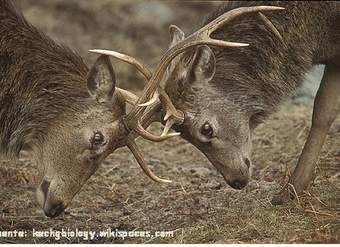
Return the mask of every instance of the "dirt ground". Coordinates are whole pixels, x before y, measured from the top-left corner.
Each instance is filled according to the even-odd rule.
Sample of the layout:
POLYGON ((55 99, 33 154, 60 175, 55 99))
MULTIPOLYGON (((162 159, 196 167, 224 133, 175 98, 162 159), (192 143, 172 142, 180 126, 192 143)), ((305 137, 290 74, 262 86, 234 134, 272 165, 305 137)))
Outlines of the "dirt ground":
MULTIPOLYGON (((333 125, 323 149, 317 168, 317 176, 308 193, 294 201, 282 206, 273 206, 270 202, 273 195, 278 192, 290 171, 294 168, 309 130, 312 106, 287 102, 280 110, 256 130, 254 138, 253 163, 254 167, 252 183, 245 189, 240 191, 234 190, 225 183, 222 177, 201 153, 179 137, 159 144, 151 143, 142 139, 137 139, 150 166, 159 177, 173 179, 173 184, 158 184, 148 179, 139 167, 130 152, 126 148, 118 150, 107 159, 74 199, 64 215, 55 219, 46 218, 36 202, 34 194, 34 179, 36 170, 29 161, 0 161, 0 231, 21 230, 26 231, 27 236, 23 238, 8 238, 0 237, 0 243, 200 243, 340 243, 340 117, 333 125), (108 229, 123 231, 170 231, 162 237, 127 238, 115 237, 109 238, 97 236, 92 241, 81 238, 63 238, 57 241, 53 238, 33 238, 32 230, 47 230, 51 228, 58 230, 83 230, 104 231, 108 229)), ((167 43, 166 26, 175 20, 183 24, 188 20, 184 13, 190 13, 190 22, 198 18, 194 13, 202 13, 198 5, 187 3, 186 7, 179 8, 167 2, 137 1, 161 4, 157 8, 167 7, 177 13, 162 25, 153 28, 149 21, 137 21, 136 12, 131 12, 131 1, 113 1, 105 0, 97 1, 53 0, 47 2, 40 0, 18 1, 29 19, 52 36, 78 49, 88 62, 92 61, 93 57, 87 54, 86 50, 95 47, 96 36, 102 42, 101 47, 106 49, 111 37, 102 33, 106 30, 115 29, 118 25, 111 25, 110 13, 104 12, 95 18, 97 12, 111 4, 133 16, 126 29, 117 31, 121 37, 114 39, 120 47, 119 39, 127 40, 127 46, 117 50, 139 55, 152 66, 167 43), (137 42, 133 38, 132 32, 126 32, 134 26, 138 28, 144 25, 143 34, 147 34, 148 39, 137 42), (62 20, 73 20, 63 31, 62 20), (150 49, 150 57, 145 51, 147 44, 157 44, 150 49), (163 32, 164 37, 159 37, 152 32, 163 32), (99 19, 103 26, 95 31, 99 19), (83 15, 92 17, 93 24, 83 15), (143 52, 133 46, 145 48, 143 52), (38 16, 44 20, 39 22, 38 16)), ((122 81, 140 80, 134 71, 119 65, 117 70, 122 81)), ((115 14, 112 18, 127 20, 125 15, 116 10, 112 10, 115 14)), ((154 131, 159 131, 159 126, 154 126, 154 131)), ((214 4, 206 5, 208 10, 214 4)), ((122 83, 128 87, 135 86, 122 83)))
POLYGON ((313 185, 308 193, 295 201, 283 206, 271 206, 270 199, 280 189, 280 184, 296 162, 302 146, 308 132, 311 106, 295 105, 289 103, 256 131, 253 158, 254 167, 253 180, 247 188, 241 191, 234 190, 227 186, 221 176, 194 147, 179 138, 159 144, 150 143, 140 138, 139 142, 151 167, 159 176, 172 179, 174 184, 158 184, 149 180, 140 169, 129 151, 125 149, 119 150, 109 157, 76 197, 64 216, 52 220, 46 218, 36 204, 32 179, 34 168, 28 162, 3 162, 0 168, 0 183, 2 190, 0 196, 0 231, 17 230, 27 230, 27 238, 11 239, 0 238, 0 243, 22 242, 27 243, 76 243, 81 242, 102 243, 106 242, 125 243, 340 243, 340 117, 331 129, 317 168, 317 176, 313 185), (62 229, 103 231, 107 228, 132 231, 174 231, 173 237, 143 238, 97 238, 91 241, 73 238, 57 241, 52 238, 32 238, 32 228, 37 230, 62 229))

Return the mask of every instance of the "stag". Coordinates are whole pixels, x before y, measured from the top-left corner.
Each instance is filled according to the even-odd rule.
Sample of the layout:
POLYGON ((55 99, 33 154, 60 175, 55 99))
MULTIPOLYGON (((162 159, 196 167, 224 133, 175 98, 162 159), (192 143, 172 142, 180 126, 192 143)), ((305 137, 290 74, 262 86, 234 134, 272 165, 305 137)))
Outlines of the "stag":
MULTIPOLYGON (((192 42, 187 42, 187 47, 175 46, 164 59, 157 73, 152 74, 141 64, 136 64, 151 80, 139 98, 132 93, 116 87, 115 74, 108 56, 101 55, 90 69, 86 65, 80 56, 68 48, 55 42, 28 23, 9 0, 0 0, 0 134, 0 152, 2 156, 14 158, 18 157, 22 149, 29 150, 39 171, 40 182, 36 191, 38 203, 47 217, 55 217, 61 214, 84 184, 95 172, 106 157, 120 147, 127 146, 132 152, 144 172, 153 180, 159 182, 172 182, 158 177, 148 168, 141 152, 134 141, 136 137, 140 136, 152 141, 162 141, 178 135, 178 133, 168 133, 172 123, 182 123, 184 115, 175 108, 166 92, 157 86, 169 63, 180 53, 188 48, 202 44, 212 31, 239 16, 249 13, 277 9, 273 7, 254 7, 237 9, 223 15, 205 26, 192 36, 192 42), (159 136, 148 132, 146 128, 158 118, 156 112, 165 112, 168 130, 159 136), (157 88, 163 104, 142 104, 150 99, 157 88), (133 105, 132 109, 128 114, 126 110, 127 103, 133 105)), ((211 45, 224 46, 244 46, 244 44, 234 43, 210 39, 211 45)), ((122 55, 117 55, 130 62, 134 61, 122 55)))
MULTIPOLYGON (((97 169, 102 160, 117 148, 125 145, 129 139, 129 147, 135 152, 133 137, 126 131, 122 122, 114 122, 126 115, 126 104, 134 104, 138 98, 134 94, 115 86, 116 82, 115 74, 108 56, 100 56, 89 70, 81 57, 68 48, 55 42, 29 24, 10 1, 0 0, 0 152, 1 156, 12 158, 18 157, 21 150, 29 150, 33 160, 39 171, 40 182, 36 191, 38 203, 48 217, 56 217, 68 206, 72 199, 88 179, 97 169)), ((137 153, 136 155, 144 171, 154 180, 167 182, 156 177, 148 167, 144 166, 137 153)), ((147 120, 141 118, 142 124, 147 120)), ((145 117, 149 116, 146 111, 145 117)))
POLYGON ((278 106, 300 86, 306 73, 316 64, 326 64, 322 81, 315 100, 311 129, 296 168, 286 186, 273 200, 273 204, 281 204, 293 195, 307 189, 314 176, 315 165, 326 136, 327 132, 335 118, 340 106, 340 101, 336 94, 340 94, 339 73, 340 60, 339 33, 340 14, 338 4, 333 2, 243 2, 226 2, 208 17, 205 23, 212 22, 213 24, 185 38, 184 32, 176 26, 170 26, 170 47, 153 73, 139 61, 126 55, 106 50, 94 50, 93 52, 109 55, 135 65, 145 76, 148 81, 146 89, 147 97, 139 98, 138 103, 142 106, 162 104, 168 112, 162 121, 166 121, 164 134, 172 127, 181 133, 181 136, 200 149, 223 176, 228 184, 236 189, 241 189, 247 185, 250 178, 251 157, 251 140, 254 129, 276 110, 278 106), (260 8, 255 11, 243 15, 243 18, 234 19, 225 25, 223 12, 229 14, 249 8, 260 8), (279 7, 267 7, 267 10, 285 10, 267 14, 268 18, 262 12, 266 10, 256 5, 274 5, 279 7), (242 41, 243 43, 229 43, 224 40, 242 41), (171 102, 170 106, 163 103, 166 99, 171 102))

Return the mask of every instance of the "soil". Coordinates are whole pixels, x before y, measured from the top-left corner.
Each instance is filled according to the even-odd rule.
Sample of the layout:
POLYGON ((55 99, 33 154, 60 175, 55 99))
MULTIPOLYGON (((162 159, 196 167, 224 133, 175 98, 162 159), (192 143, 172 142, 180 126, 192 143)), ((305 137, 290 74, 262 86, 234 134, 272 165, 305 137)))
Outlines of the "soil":
MULTIPOLYGON (((330 130, 317 166, 317 175, 309 191, 295 200, 281 206, 273 206, 270 202, 274 194, 278 192, 295 166, 309 130, 312 108, 312 104, 295 104, 289 101, 264 124, 257 129, 254 137, 253 164, 253 180, 247 188, 240 191, 230 188, 216 170, 202 154, 191 145, 179 137, 159 144, 155 144, 139 138, 138 143, 143 150, 146 160, 157 175, 174 180, 173 184, 159 184, 149 180, 139 167, 130 152, 123 147, 108 157, 96 173, 86 184, 63 215, 55 219, 45 217, 35 201, 34 188, 36 171, 34 165, 28 160, 11 161, 7 160, 0 161, 0 231, 21 230, 28 234, 22 238, 12 238, 0 237, 0 243, 199 243, 340 243, 340 118, 335 122, 330 130), (50 237, 33 237, 33 230, 47 230, 51 229, 58 230, 104 231, 108 229, 115 231, 150 231, 152 235, 157 231, 169 231, 162 236, 140 237, 96 237, 90 240, 72 237, 57 239, 50 237)), ((55 0, 46 2, 42 0, 18 1, 28 19, 55 38, 64 40, 72 47, 77 47, 90 64, 95 57, 86 54, 86 50, 96 47, 96 37, 100 37, 103 48, 111 48, 106 46, 112 37, 107 31, 116 29, 120 25, 111 25, 114 20, 126 20, 125 28, 116 31, 123 39, 120 44, 115 37, 118 47, 125 40, 127 45, 122 47, 121 51, 131 51, 153 65, 167 42, 166 25, 175 20, 181 23, 187 23, 187 17, 193 23, 199 16, 193 13, 202 13, 199 3, 193 4, 187 3, 181 8, 169 2, 141 1, 136 3, 150 3, 170 9, 177 14, 165 21, 162 26, 153 27, 151 22, 137 20, 132 1, 95 1, 55 0), (143 25, 143 30, 135 40, 131 35, 143 25), (150 50, 150 58, 145 50, 148 44, 159 43, 150 50), (136 42, 142 34, 147 38, 140 42, 136 42), (129 21, 126 16, 134 16, 129 21), (72 21, 71 25, 61 25, 72 21), (164 36, 156 34, 160 31, 164 36)), ((121 69, 119 77, 127 81, 141 81, 134 71, 121 69)), ((156 125, 151 128, 159 132, 160 126, 156 125)), ((212 8, 214 4, 205 4, 207 9, 212 8)), ((121 84, 133 88, 134 84, 121 84)), ((117 71, 124 67, 119 65, 117 71)))
MULTIPOLYGON (((27 161, 16 162, 3 162, 0 168, 0 183, 2 190, 0 194, 0 231, 25 230, 28 236, 24 238, 0 238, 0 243, 22 242, 27 243, 73 243, 84 242, 103 243, 107 242, 122 243, 340 243, 340 156, 339 152, 340 138, 340 118, 332 127, 318 164, 316 178, 308 193, 296 200, 282 206, 273 206, 270 202, 273 195, 278 192, 284 179, 295 165, 308 131, 311 112, 311 106, 288 104, 257 130, 254 140, 253 161, 254 165, 253 180, 247 188, 240 191, 234 190, 226 185, 222 177, 199 151, 186 142, 179 138, 159 144, 155 144, 141 139, 138 141, 150 166, 160 177, 173 179, 173 184, 159 184, 149 180, 140 169, 130 152, 125 148, 118 150, 105 161, 98 171, 88 182, 74 199, 70 207, 64 215, 55 219, 47 219, 36 203, 34 193, 34 167, 27 161), (143 238, 96 238, 90 241, 74 238, 63 238, 57 242, 54 238, 33 238, 32 229, 48 231, 50 227, 58 231, 62 229, 104 231, 110 228, 125 231, 174 231, 173 237, 143 238)), ((157 125, 153 131, 159 130, 157 125)))

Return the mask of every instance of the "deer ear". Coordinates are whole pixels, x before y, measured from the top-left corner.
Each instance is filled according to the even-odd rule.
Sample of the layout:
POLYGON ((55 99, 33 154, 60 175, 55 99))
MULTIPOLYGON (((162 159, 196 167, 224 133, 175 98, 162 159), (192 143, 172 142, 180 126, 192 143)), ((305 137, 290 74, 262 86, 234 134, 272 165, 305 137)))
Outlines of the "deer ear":
MULTIPOLYGON (((185 36, 184 32, 178 27, 174 25, 171 25, 169 28, 170 41, 169 46, 169 50, 181 41, 184 40, 185 36)), ((167 73, 166 71, 167 77, 176 70, 175 69, 175 68, 183 54, 180 54, 172 60, 167 69, 167 73)))
POLYGON ((171 48, 181 41, 184 40, 185 36, 184 32, 178 27, 176 25, 172 25, 169 27, 170 41, 169 48, 171 48))
POLYGON ((87 86, 90 93, 96 100, 100 103, 110 102, 114 93, 116 80, 114 71, 111 63, 109 57, 105 55, 101 55, 96 61, 92 67, 87 77, 87 86))
POLYGON ((208 82, 212 79, 215 74, 216 68, 216 60, 215 56, 213 52, 208 46, 204 45, 205 46, 199 46, 196 51, 193 58, 189 74, 194 77, 192 81, 196 81, 200 82, 204 81, 208 82))

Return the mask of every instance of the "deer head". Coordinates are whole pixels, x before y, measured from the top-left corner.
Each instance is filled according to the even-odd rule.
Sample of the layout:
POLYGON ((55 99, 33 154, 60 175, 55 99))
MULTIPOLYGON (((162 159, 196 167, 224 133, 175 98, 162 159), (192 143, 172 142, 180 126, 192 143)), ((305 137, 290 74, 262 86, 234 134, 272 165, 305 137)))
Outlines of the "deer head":
MULTIPOLYGON (((52 123, 40 144, 34 145, 34 155, 40 171, 41 182, 37 189, 37 198, 46 215, 50 217, 56 217, 67 207, 73 198, 92 174, 94 174, 101 162, 111 153, 118 148, 127 145, 132 151, 145 172, 154 180, 160 182, 170 182, 167 180, 163 180, 154 175, 145 165, 142 156, 134 142, 136 137, 123 117, 126 116, 126 103, 135 104, 138 97, 131 93, 122 89, 116 87, 116 81, 115 74, 108 56, 102 54, 97 60, 88 73, 87 78, 87 86, 89 97, 84 98, 75 111, 65 113, 52 123)), ((139 128, 143 130, 142 124, 147 124, 150 118, 150 114, 146 110, 144 116, 138 120, 139 128)), ((162 141, 170 136, 159 138, 162 141)))
POLYGON ((170 26, 170 48, 163 56, 156 69, 153 73, 144 65, 135 59, 123 54, 106 50, 92 50, 92 52, 109 55, 136 66, 148 81, 142 95, 136 103, 140 106, 133 109, 127 118, 133 126, 140 128, 138 121, 131 121, 131 116, 141 116, 146 106, 162 104, 164 113, 155 111, 154 114, 161 114, 165 124, 164 130, 160 138, 166 136, 170 128, 180 131, 182 136, 204 153, 211 162, 223 176, 229 185, 237 189, 241 189, 248 183, 250 175, 251 130, 248 117, 242 113, 241 109, 226 98, 210 82, 215 75, 216 67, 216 60, 214 54, 208 45, 213 46, 220 46, 229 48, 245 47, 249 44, 230 42, 214 39, 209 36, 218 28, 239 16, 249 13, 258 13, 266 25, 280 38, 282 38, 272 23, 260 12, 284 9, 280 7, 266 6, 257 6, 253 7, 244 7, 232 10, 222 15, 186 38, 183 32, 175 26, 170 26), (164 89, 161 84, 165 85, 164 89))

